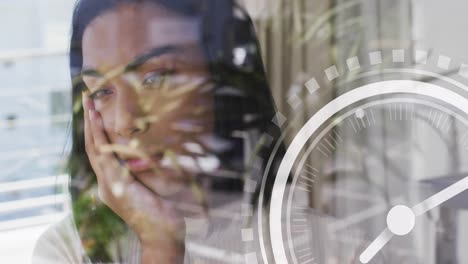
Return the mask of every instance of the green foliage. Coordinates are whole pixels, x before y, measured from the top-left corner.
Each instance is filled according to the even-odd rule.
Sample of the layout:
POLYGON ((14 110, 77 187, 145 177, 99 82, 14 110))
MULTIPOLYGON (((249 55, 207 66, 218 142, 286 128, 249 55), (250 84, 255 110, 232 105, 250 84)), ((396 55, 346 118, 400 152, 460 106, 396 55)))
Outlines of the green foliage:
POLYGON ((86 253, 93 260, 97 260, 107 262, 111 262, 112 260, 109 252, 108 245, 114 240, 124 235, 127 229, 126 225, 123 220, 114 213, 111 209, 95 200, 93 195, 89 192, 85 192, 78 196, 73 205, 73 211, 79 234, 86 253))

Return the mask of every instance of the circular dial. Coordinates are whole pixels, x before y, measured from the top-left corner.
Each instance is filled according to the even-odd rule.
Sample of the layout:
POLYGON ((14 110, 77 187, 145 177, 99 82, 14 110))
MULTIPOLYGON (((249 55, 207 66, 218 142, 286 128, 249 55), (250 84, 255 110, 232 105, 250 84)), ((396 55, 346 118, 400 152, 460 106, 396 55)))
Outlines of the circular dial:
POLYGON ((438 91, 448 95, 439 97, 427 94, 422 89, 405 93, 407 87, 415 84, 412 80, 398 83, 374 84, 370 87, 358 88, 355 95, 364 93, 367 88, 381 89, 374 96, 370 94, 330 106, 328 116, 324 114, 327 107, 309 120, 293 141, 280 166, 274 188, 270 218, 272 222, 271 230, 275 230, 275 224, 280 222, 285 227, 281 233, 273 232, 272 241, 276 264, 286 259, 287 263, 432 263, 435 254, 452 254, 454 245, 448 245, 453 241, 445 240, 458 226, 452 223, 448 225, 445 213, 460 205, 445 202, 465 190, 463 185, 445 199, 440 198, 430 206, 423 202, 445 188, 463 178, 462 172, 467 170, 460 165, 459 157, 468 157, 467 150, 463 147, 468 139, 467 113, 463 107, 467 100, 439 87, 427 87, 436 95, 438 91), (283 181, 289 175, 292 179, 291 185, 283 181), (441 185, 439 178, 452 180, 441 185), (275 245, 283 248, 283 252, 277 252, 275 245), (453 104, 455 98, 463 100, 453 104))

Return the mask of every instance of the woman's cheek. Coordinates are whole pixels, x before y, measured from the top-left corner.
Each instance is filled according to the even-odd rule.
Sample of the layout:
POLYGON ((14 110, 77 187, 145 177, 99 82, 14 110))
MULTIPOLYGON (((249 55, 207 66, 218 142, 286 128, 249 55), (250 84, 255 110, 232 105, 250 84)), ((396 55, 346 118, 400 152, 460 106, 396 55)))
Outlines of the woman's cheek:
POLYGON ((94 100, 94 103, 96 111, 101 112, 103 112, 104 108, 104 102, 103 104, 102 100, 94 100))

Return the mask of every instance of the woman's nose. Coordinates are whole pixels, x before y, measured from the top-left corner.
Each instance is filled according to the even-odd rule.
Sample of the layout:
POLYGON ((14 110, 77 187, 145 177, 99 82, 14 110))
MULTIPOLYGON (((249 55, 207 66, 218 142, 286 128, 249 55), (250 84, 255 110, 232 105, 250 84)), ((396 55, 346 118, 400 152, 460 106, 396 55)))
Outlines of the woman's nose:
POLYGON ((115 117, 114 130, 116 134, 122 137, 130 137, 142 132, 147 128, 142 128, 137 125, 138 118, 142 118, 142 110, 139 104, 138 96, 134 89, 130 88, 126 88, 124 89, 119 89, 120 91, 117 96, 117 102, 116 106, 115 117))

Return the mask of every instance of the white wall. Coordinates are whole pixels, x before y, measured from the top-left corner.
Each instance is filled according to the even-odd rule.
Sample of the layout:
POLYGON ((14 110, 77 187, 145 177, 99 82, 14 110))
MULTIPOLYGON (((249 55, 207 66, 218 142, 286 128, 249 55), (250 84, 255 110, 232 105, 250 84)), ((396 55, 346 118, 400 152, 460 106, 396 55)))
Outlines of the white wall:
POLYGON ((431 47, 436 52, 445 54, 455 59, 468 63, 468 1, 460 0, 413 0, 414 8, 415 35, 416 45, 430 49, 431 47))

